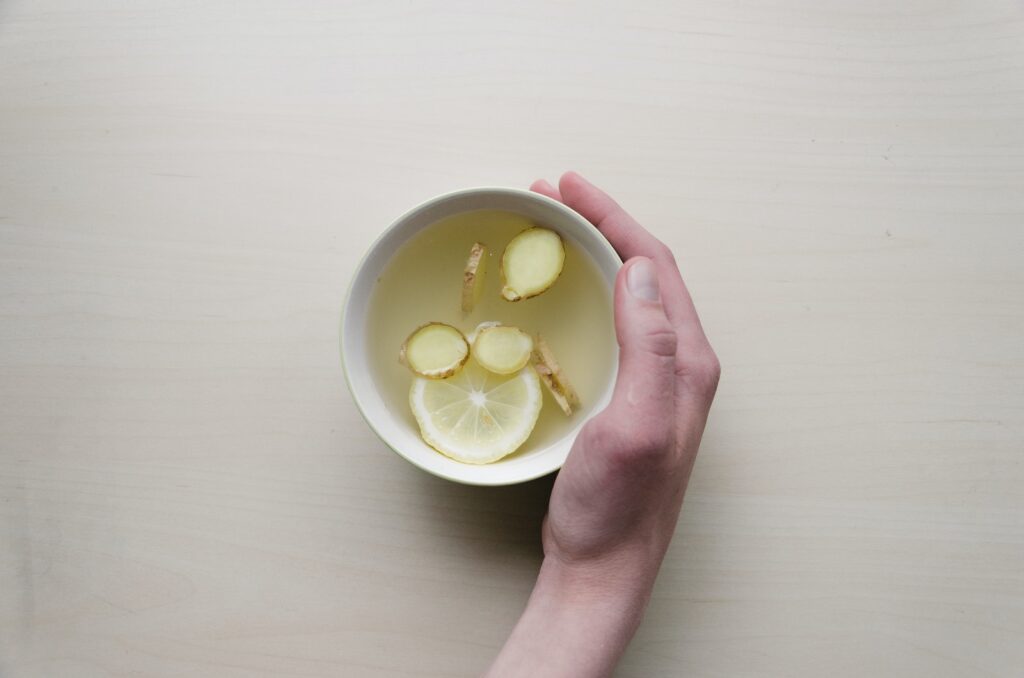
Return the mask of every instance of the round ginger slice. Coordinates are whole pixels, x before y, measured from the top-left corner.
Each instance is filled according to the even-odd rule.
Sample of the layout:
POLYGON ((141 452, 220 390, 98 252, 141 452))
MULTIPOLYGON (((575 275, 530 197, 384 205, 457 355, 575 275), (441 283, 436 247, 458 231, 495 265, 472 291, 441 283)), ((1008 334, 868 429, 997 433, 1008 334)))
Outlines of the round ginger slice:
POLYGON ((535 227, 526 230, 514 237, 506 247, 502 257, 501 268, 504 283, 501 295, 507 300, 515 302, 537 296, 551 287, 558 278, 564 265, 565 253, 563 242, 558 233, 546 228, 535 227))
POLYGON ((445 323, 431 322, 418 328, 405 340, 398 360, 416 374, 429 379, 444 379, 457 373, 468 360, 470 351, 468 342, 459 330, 445 323))
POLYGON ((513 374, 526 366, 530 359, 533 349, 533 338, 518 328, 511 326, 497 325, 482 328, 475 335, 472 350, 473 356, 480 365, 491 372, 501 375, 513 374))
POLYGON ((485 321, 478 324, 476 328, 466 335, 467 339, 472 348, 475 342, 477 337, 482 330, 492 327, 499 326, 501 325, 500 321, 485 321))

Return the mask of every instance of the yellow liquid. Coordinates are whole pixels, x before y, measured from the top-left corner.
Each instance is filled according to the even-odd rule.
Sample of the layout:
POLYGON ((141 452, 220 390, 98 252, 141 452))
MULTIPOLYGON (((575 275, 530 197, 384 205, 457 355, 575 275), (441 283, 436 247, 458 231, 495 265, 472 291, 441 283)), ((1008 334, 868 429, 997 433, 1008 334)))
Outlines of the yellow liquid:
POLYGON ((387 407, 418 430, 407 400, 414 375, 397 360, 402 343, 414 329, 427 322, 445 322, 468 334, 481 322, 495 320, 543 336, 581 398, 581 407, 567 418, 544 387, 543 411, 530 437, 514 455, 523 455, 554 443, 594 412, 594 405, 613 377, 612 368, 617 350, 614 332, 611 297, 605 282, 595 264, 569 240, 565 239, 566 256, 562 273, 552 287, 535 298, 509 303, 501 297, 500 259, 506 245, 519 232, 538 225, 520 214, 488 210, 463 213, 443 219, 420 231, 397 251, 381 272, 372 294, 367 327, 372 375, 387 407), (472 244, 480 241, 489 247, 482 293, 472 313, 461 312, 462 277, 472 244))

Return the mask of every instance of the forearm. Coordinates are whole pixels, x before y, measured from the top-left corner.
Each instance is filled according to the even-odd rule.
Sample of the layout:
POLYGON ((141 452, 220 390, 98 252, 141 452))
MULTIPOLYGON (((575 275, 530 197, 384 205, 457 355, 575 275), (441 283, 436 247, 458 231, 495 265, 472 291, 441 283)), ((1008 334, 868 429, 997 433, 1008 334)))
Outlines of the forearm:
POLYGON ((536 584, 522 616, 486 676, 490 678, 534 677, 539 678, 598 678, 610 675, 640 623, 649 596, 651 576, 641 571, 633 576, 606 579, 599 571, 581 572, 549 558, 543 562, 536 584))

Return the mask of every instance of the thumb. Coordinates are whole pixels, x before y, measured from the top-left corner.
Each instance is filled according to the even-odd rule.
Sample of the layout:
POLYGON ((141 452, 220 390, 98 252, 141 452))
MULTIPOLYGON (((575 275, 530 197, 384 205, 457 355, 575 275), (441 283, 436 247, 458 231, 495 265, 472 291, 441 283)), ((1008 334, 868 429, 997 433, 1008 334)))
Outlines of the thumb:
POLYGON ((615 290, 615 323, 620 352, 619 368, 612 406, 617 415, 629 418, 630 423, 644 430, 652 431, 670 427, 674 415, 676 334, 666 314, 662 303, 657 268, 651 259, 638 256, 628 260, 618 273, 615 290))

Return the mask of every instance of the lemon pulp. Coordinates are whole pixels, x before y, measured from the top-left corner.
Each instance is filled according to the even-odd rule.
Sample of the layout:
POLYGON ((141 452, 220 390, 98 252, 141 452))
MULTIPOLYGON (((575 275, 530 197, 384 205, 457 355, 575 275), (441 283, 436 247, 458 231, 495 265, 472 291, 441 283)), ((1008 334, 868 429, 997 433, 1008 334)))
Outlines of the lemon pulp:
POLYGON ((520 447, 530 435, 539 416, 542 403, 542 393, 538 377, 532 367, 528 366, 511 375, 500 375, 488 372, 471 358, 458 374, 441 380, 418 377, 414 379, 409 395, 410 405, 425 441, 440 452, 461 462, 480 464, 492 462, 510 454, 520 447))

